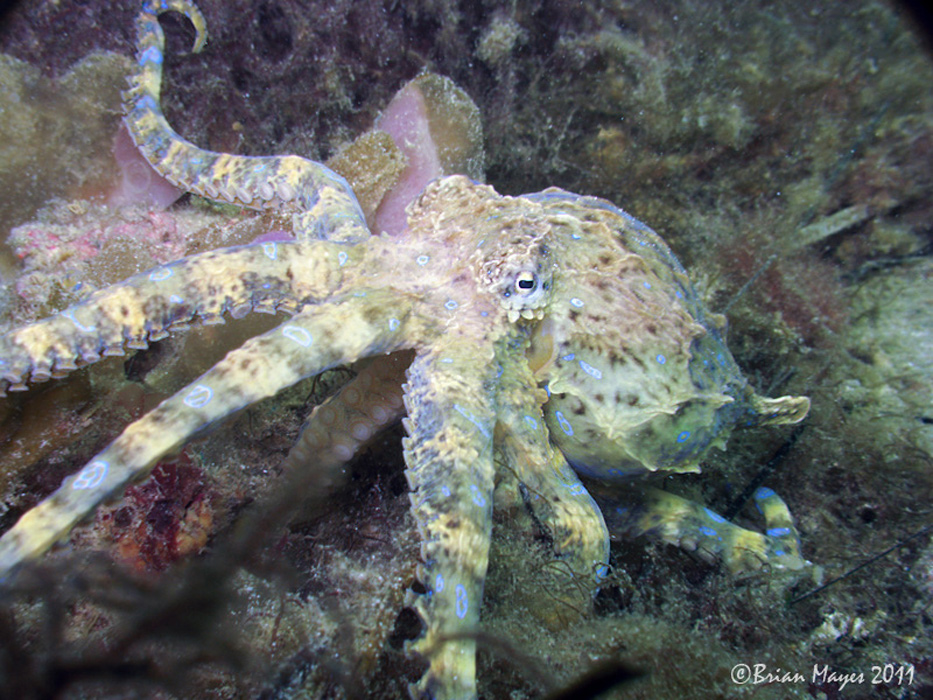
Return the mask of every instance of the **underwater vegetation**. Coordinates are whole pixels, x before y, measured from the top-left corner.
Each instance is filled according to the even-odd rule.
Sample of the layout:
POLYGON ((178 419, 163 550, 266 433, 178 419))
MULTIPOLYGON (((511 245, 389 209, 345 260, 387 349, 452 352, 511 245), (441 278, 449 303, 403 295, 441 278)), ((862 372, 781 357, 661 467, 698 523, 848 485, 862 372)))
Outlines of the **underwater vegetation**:
MULTIPOLYGON (((462 3, 202 3, 213 35, 205 53, 190 56, 191 28, 179 17, 167 16, 165 107, 170 123, 194 143, 250 155, 295 152, 317 160, 335 154, 366 130, 399 87, 423 68, 452 77, 480 107, 486 134, 486 180, 505 193, 554 186, 609 198, 657 229, 684 262, 709 306, 730 316, 729 345, 759 392, 810 394, 814 404, 805 427, 765 482, 788 501, 801 533, 803 553, 830 580, 929 525, 933 470, 933 321, 930 317, 933 102, 930 59, 890 5, 873 1, 832 5, 699 3, 462 3)), ((347 377, 305 383, 219 427, 179 456, 180 465, 128 500, 133 510, 75 534, 74 550, 55 553, 17 599, 4 601, 3 686, 23 697, 52 691, 101 696, 146 678, 145 692, 191 697, 400 696, 421 670, 403 654, 402 641, 418 634, 414 616, 401 611, 418 552, 397 438, 381 440, 352 468, 349 485, 310 507, 301 525, 261 524, 281 556, 271 559, 247 542, 227 570, 172 563, 180 532, 188 526, 205 546, 256 498, 293 443, 306 410, 347 377), (167 573, 142 579, 84 557, 85 547, 111 541, 114 520, 133 535, 116 546, 151 552, 133 561, 167 573)), ((536 581, 548 558, 541 539, 511 526, 520 513, 497 513, 479 656, 481 695, 539 698, 543 692, 517 650, 546 667, 554 691, 602 661, 618 658, 649 675, 617 693, 621 697, 813 697, 921 697, 932 683, 933 546, 923 534, 820 593, 787 605, 814 585, 732 577, 667 545, 625 541, 612 546, 612 572, 593 613, 566 609, 553 625, 527 624, 548 594, 536 581), (872 665, 907 663, 917 670, 912 685, 810 681, 813 664, 870 677, 872 665), (737 686, 728 674, 738 662, 804 673, 808 682, 737 686)), ((65 89, 49 109, 4 88, 4 128, 46 126, 38 137, 2 131, 0 179, 15 205, 0 230, 17 230, 3 275, 7 317, 21 323, 62 308, 90 290, 183 254, 251 240, 275 224, 188 197, 167 210, 103 207, 118 170, 106 161, 119 119, 119 95, 133 43, 134 3, 21 3, 0 28, 0 48, 18 83, 60 85, 93 66, 80 107, 69 107, 65 89)), ((237 340, 258 330, 198 328, 132 359, 101 364, 2 406, 3 528, 135 419, 217 360, 237 340)), ((664 487, 725 513, 789 436, 761 430, 732 437, 727 452, 710 454, 700 475, 682 475, 664 487)), ((745 508, 737 519, 751 526, 755 515, 745 508)))

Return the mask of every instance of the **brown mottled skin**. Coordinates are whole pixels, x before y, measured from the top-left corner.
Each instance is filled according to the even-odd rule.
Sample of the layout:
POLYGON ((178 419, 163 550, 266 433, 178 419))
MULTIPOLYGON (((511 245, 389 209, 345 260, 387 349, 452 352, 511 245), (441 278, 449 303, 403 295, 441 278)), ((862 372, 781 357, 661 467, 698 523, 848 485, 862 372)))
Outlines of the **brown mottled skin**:
POLYGON ((193 5, 177 0, 146 6, 140 20, 140 67, 131 90, 128 123, 147 157, 177 184, 210 197, 292 209, 299 240, 229 248, 196 255, 130 278, 63 312, 0 337, 0 380, 9 391, 61 375, 107 355, 141 347, 194 320, 213 323, 254 311, 291 314, 276 328, 251 340, 126 430, 0 539, 0 577, 9 577, 23 561, 39 556, 103 501, 113 498, 204 427, 329 367, 374 358, 337 396, 314 412, 287 465, 297 470, 346 461, 374 432, 405 414, 404 448, 412 511, 423 541, 418 577, 426 592, 411 598, 427 629, 411 647, 431 664, 412 692, 416 697, 475 698, 475 642, 467 633, 477 627, 488 558, 497 468, 517 478, 525 503, 552 536, 556 558, 594 590, 608 565, 608 523, 628 533, 650 533, 724 560, 735 570, 767 565, 774 569, 802 567, 796 532, 784 503, 767 488, 756 494, 769 534, 740 529, 707 510, 657 491, 641 491, 641 500, 600 510, 577 475, 610 480, 658 470, 693 471, 711 446, 722 445, 735 424, 795 423, 808 412, 806 398, 763 399, 752 392, 722 341, 721 319, 704 310, 678 261, 656 234, 609 203, 552 189, 532 196, 505 197, 460 175, 433 181, 409 207, 408 227, 401 237, 369 236, 347 184, 319 165, 296 157, 254 159, 204 152, 173 133, 158 110, 158 80, 151 73, 162 60, 156 14, 171 8, 189 15, 203 35, 203 22, 193 5))

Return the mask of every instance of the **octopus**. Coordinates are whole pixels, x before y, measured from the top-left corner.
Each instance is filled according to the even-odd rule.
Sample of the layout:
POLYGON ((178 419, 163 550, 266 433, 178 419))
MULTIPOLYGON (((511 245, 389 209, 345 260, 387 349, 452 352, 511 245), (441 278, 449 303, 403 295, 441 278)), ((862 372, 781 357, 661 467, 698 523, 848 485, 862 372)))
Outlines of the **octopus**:
POLYGON ((766 523, 764 533, 741 528, 708 509, 658 489, 625 487, 641 474, 694 472, 712 446, 722 447, 734 427, 796 423, 810 408, 807 397, 763 398, 749 386, 724 342, 724 318, 706 310, 680 262, 656 233, 608 201, 555 189, 511 198, 459 174, 433 180, 408 204, 406 229, 398 237, 372 233, 347 181, 322 165, 297 156, 245 157, 206 151, 183 139, 168 124, 159 107, 163 38, 156 16, 172 9, 188 16, 197 29, 196 49, 206 40, 204 18, 189 0, 146 1, 138 21, 138 61, 129 92, 126 122, 144 156, 172 182, 203 197, 291 215, 296 237, 203 252, 131 277, 51 317, 11 331, 0 339, 0 388, 9 392, 64 375, 105 357, 143 348, 197 321, 210 325, 253 312, 285 315, 280 325, 244 343, 188 386, 136 421, 49 497, 27 512, 0 538, 0 580, 8 581, 30 560, 39 557, 105 501, 118 499, 126 486, 147 476, 155 464, 217 421, 327 369, 358 362, 356 377, 311 415, 288 460, 289 469, 317 469, 323 463, 346 464, 371 436, 401 418, 407 437, 402 440, 412 514, 420 533, 419 590, 409 601, 423 622, 423 632, 408 648, 426 659, 427 669, 411 690, 413 697, 476 698, 475 652, 497 484, 512 479, 527 509, 546 531, 563 570, 595 592, 608 571, 610 534, 652 535, 739 570, 795 570, 805 565, 789 509, 771 489, 761 488, 753 495, 766 523), (621 494, 598 505, 586 484, 617 483, 621 494))

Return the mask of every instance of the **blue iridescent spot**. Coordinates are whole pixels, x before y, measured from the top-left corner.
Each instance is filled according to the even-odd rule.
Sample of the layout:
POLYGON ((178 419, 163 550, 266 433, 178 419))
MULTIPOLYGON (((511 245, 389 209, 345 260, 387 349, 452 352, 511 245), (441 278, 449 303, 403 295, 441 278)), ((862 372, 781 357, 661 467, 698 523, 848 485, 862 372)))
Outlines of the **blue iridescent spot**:
POLYGON ((455 589, 456 597, 455 611, 458 618, 462 619, 466 616, 469 607, 468 596, 464 586, 462 584, 458 584, 455 589))
POLYGON ((689 439, 691 434, 690 431, 682 431, 677 437, 677 442, 682 443, 689 439))
POLYGON ((569 494, 574 495, 580 495, 586 492, 583 485, 578 483, 569 487, 569 494))
POLYGON ((399 320, 395 318, 390 318, 388 324, 390 330, 392 331, 397 330, 400 324, 399 320))
POLYGON ((623 515, 628 512, 628 508, 619 506, 615 509, 617 514, 619 515, 623 515))
POLYGON ((533 430, 537 430, 538 426, 537 420, 531 416, 527 415, 523 417, 527 425, 533 430))
POLYGON ((780 527, 776 528, 771 528, 766 531, 767 535, 771 537, 781 537, 789 535, 791 532, 790 528, 786 527, 780 527))
POLYGON ((643 284, 646 289, 651 289, 652 287, 652 285, 647 281, 646 280, 643 284))
POLYGON ((562 360, 567 361, 571 361, 575 359, 575 354, 573 353, 569 353, 561 358, 562 360))
POLYGON ((87 326, 80 322, 75 316, 75 309, 67 309, 61 312, 61 315, 71 320, 77 329, 83 332, 92 332, 96 330, 96 326, 87 326))
POLYGON ((699 529, 700 533, 708 537, 719 538, 718 534, 715 529, 711 528, 707 526, 701 526, 697 529, 699 529))
POLYGON ((165 267, 160 267, 151 272, 149 276, 150 281, 161 281, 165 280, 169 278, 174 274, 172 269, 165 267))
POLYGON ((718 353, 717 356, 717 360, 719 361, 720 365, 724 366, 725 362, 723 353, 718 353))
POLYGON ((72 490, 86 490, 95 488, 100 485, 106 476, 109 470, 109 463, 103 460, 95 460, 83 468, 72 483, 72 490))
POLYGON ((451 493, 451 490, 446 486, 442 486, 441 489, 442 494, 446 497, 450 497, 451 493))
POLYGON ((445 309, 450 310, 452 311, 458 307, 458 303, 452 299, 447 301, 444 305, 445 309))
POLYGON ((427 255, 422 254, 416 258, 416 262, 419 266, 423 266, 427 264, 430 259, 431 258, 427 255))
POLYGON ((675 296, 679 299, 681 299, 683 298, 683 294, 680 290, 676 290, 675 292, 675 296))
POLYGON ((309 347, 312 342, 312 337, 308 331, 300 327, 292 325, 287 325, 282 327, 281 331, 283 336, 304 347, 309 347))
POLYGON ((436 578, 434 591, 437 593, 443 591, 445 583, 442 574, 437 574, 436 578))
POLYGON ((277 247, 275 242, 271 242, 269 243, 263 243, 262 248, 265 255, 271 260, 275 260, 277 256, 277 247))
POLYGON ((584 306, 584 302, 580 299, 575 297, 570 299, 570 304, 575 307, 579 308, 584 306))
POLYGON ((707 516, 708 517, 715 522, 720 523, 727 523, 728 521, 720 515, 713 511, 708 508, 704 508, 704 511, 707 516))
POLYGON ((596 379, 601 379, 602 375, 601 371, 597 368, 596 368, 582 360, 580 360, 579 363, 580 367, 588 374, 596 379))
POLYGON ((772 489, 765 487, 761 487, 756 491, 755 496, 756 500, 762 500, 777 496, 776 494, 772 489))
POLYGON ((574 434, 572 427, 565 417, 561 411, 557 411, 555 415, 562 430, 569 436, 573 436, 574 434))
POLYGON ((188 406, 196 409, 203 407, 209 403, 213 396, 213 390, 204 385, 200 384, 193 387, 183 401, 188 406))
POLYGON ((662 354, 658 354, 656 357, 657 362, 662 365, 666 363, 666 357, 662 354))
POLYGON ((581 238, 581 236, 580 235, 576 233, 572 233, 570 237, 574 240, 580 240, 581 238))
POLYGON ((337 256, 338 260, 338 264, 342 267, 348 260, 348 256, 346 252, 340 251, 337 256))
POLYGON ((160 50, 156 46, 151 46, 141 53, 139 57, 139 64, 143 65, 146 63, 152 63, 157 65, 161 65, 163 61, 163 56, 160 50))
POLYGON ((475 505, 482 507, 486 506, 486 501, 483 495, 479 491, 478 487, 475 484, 470 486, 470 489, 472 493, 472 499, 475 505))

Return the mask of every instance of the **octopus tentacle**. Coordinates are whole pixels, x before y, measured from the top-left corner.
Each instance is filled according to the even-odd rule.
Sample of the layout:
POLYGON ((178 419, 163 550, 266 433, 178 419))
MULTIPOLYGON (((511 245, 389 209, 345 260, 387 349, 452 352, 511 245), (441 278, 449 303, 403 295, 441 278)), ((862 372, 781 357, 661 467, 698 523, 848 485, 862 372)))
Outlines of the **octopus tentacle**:
POLYGON ((422 539, 421 559, 418 576, 428 593, 415 598, 411 603, 426 625, 425 634, 408 648, 427 657, 430 665, 422 679, 410 689, 413 696, 439 699, 475 697, 475 640, 458 635, 472 631, 477 626, 487 566, 492 524, 494 400, 493 351, 450 338, 434 347, 431 353, 417 356, 411 365, 405 396, 408 415, 404 422, 409 435, 404 441, 411 505, 422 539))
POLYGON ((303 240, 322 239, 356 243, 369 237, 364 215, 346 180, 322 164, 295 155, 250 157, 219 153, 199 148, 176 133, 164 117, 160 105, 160 96, 164 47, 164 35, 158 21, 158 15, 168 11, 178 11, 190 19, 198 32, 193 51, 199 52, 207 39, 204 17, 189 0, 149 0, 143 4, 143 10, 137 20, 137 69, 124 96, 127 104, 125 122, 136 145, 154 168, 176 186, 213 200, 234 203, 253 209, 278 208, 294 212, 296 237, 303 240))
POLYGON ((343 277, 341 267, 361 254, 338 244, 323 243, 305 244, 285 242, 243 246, 206 252, 136 275, 119 284, 97 292, 84 301, 53 316, 0 336, 0 396, 5 388, 15 391, 26 390, 26 381, 38 382, 61 377, 83 364, 93 363, 106 355, 124 355, 124 348, 139 349, 198 318, 205 323, 222 323, 225 311, 238 318, 250 311, 273 313, 278 310, 294 311, 303 303, 321 301, 339 288, 343 277))
POLYGON ((768 567, 772 570, 799 570, 807 564, 800 553, 799 537, 787 506, 771 489, 759 488, 753 497, 765 520, 765 534, 742 528, 709 509, 668 492, 653 488, 632 489, 624 496, 618 495, 609 502, 600 497, 607 523, 613 535, 629 538, 647 535, 694 552, 707 561, 723 560, 734 574, 745 573, 768 567))
POLYGON ((349 462, 360 448, 378 432, 399 419, 404 413, 402 386, 406 369, 411 361, 411 354, 406 352, 377 357, 359 370, 357 375, 336 394, 320 405, 315 407, 302 430, 300 438, 290 452, 285 463, 285 468, 301 468, 312 463, 315 469, 328 469, 349 462))
POLYGON ((499 425, 502 430, 501 449, 522 485, 525 500, 539 522, 547 524, 557 556, 568 565, 574 576, 593 583, 592 590, 605 573, 609 555, 609 534, 599 508, 559 450, 551 444, 541 407, 547 398, 544 391, 535 389, 535 380, 527 361, 522 357, 514 360, 514 353, 502 352, 496 357, 503 370, 499 380, 499 425))
POLYGON ((231 353, 201 377, 124 430, 116 440, 75 475, 68 477, 54 494, 21 517, 17 524, 0 539, 0 578, 23 561, 43 553, 103 501, 117 495, 129 482, 145 477, 160 458, 176 450, 200 430, 246 406, 272 395, 302 379, 339 364, 355 361, 361 357, 405 349, 417 335, 418 320, 410 313, 413 304, 403 295, 379 291, 363 297, 352 297, 335 306, 310 307, 279 327, 253 339, 231 353))

